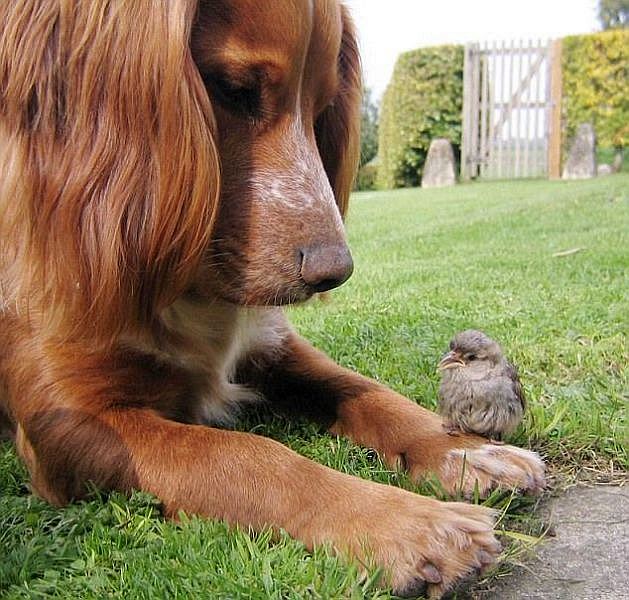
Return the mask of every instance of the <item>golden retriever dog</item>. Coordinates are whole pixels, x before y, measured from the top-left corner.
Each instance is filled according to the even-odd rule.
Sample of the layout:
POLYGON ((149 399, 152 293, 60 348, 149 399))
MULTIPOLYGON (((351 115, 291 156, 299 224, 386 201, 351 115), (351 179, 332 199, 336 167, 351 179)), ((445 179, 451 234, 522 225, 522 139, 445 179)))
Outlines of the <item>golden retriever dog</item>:
POLYGON ((510 486, 533 492, 544 485, 543 464, 534 453, 469 435, 448 436, 439 417, 375 382, 337 365, 291 330, 281 307, 343 284, 354 268, 342 224, 357 161, 361 88, 356 35, 347 10, 339 0, 24 0, 0 2, 0 416, 13 432, 18 452, 29 469, 34 492, 58 506, 85 496, 87 481, 105 490, 143 490, 157 495, 167 516, 185 511, 257 529, 267 526, 285 530, 310 547, 327 542, 342 553, 383 566, 386 583, 398 593, 440 595, 464 577, 492 562, 500 547, 493 536, 491 511, 463 503, 447 503, 346 475, 313 462, 265 437, 220 428, 239 404, 257 398, 317 421, 334 433, 375 449, 389 466, 406 469, 416 481, 433 472, 448 491, 510 486))

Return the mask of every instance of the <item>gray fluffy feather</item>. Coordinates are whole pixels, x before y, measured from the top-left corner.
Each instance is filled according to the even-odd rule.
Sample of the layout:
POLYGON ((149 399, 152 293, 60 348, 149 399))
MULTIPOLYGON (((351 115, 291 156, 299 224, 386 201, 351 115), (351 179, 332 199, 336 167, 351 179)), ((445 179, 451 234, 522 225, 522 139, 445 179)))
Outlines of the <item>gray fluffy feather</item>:
POLYGON ((448 427, 478 434, 498 440, 504 435, 513 432, 522 419, 525 406, 523 391, 518 377, 517 368, 505 358, 499 345, 483 333, 475 330, 467 330, 456 335, 450 343, 450 351, 439 364, 442 370, 442 380, 439 390, 439 412, 444 418, 448 427))

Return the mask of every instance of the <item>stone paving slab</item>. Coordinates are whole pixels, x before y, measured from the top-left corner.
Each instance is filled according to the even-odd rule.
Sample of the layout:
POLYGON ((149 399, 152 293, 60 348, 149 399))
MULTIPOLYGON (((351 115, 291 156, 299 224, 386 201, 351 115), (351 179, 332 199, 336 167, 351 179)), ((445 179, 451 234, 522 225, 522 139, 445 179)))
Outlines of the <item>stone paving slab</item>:
POLYGON ((536 550, 536 557, 532 559, 522 568, 516 568, 510 577, 496 586, 489 595, 482 597, 491 600, 629 600, 629 485, 619 487, 615 486, 574 487, 560 497, 552 499, 542 510, 543 517, 554 527, 555 536, 547 538, 536 550))

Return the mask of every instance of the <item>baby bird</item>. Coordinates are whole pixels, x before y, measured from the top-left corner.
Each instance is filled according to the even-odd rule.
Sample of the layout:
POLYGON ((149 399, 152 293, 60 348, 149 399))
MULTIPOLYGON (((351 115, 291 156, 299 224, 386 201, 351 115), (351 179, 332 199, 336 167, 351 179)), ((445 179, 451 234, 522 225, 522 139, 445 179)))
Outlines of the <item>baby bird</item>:
POLYGON ((450 342, 450 350, 440 361, 438 369, 442 374, 442 381, 439 390, 439 412, 445 419, 444 427, 454 436, 458 430, 479 434, 489 438, 493 443, 502 444, 502 436, 515 430, 522 418, 525 406, 523 391, 516 368, 505 358, 499 345, 483 333, 475 330, 466 330, 456 335, 450 342))

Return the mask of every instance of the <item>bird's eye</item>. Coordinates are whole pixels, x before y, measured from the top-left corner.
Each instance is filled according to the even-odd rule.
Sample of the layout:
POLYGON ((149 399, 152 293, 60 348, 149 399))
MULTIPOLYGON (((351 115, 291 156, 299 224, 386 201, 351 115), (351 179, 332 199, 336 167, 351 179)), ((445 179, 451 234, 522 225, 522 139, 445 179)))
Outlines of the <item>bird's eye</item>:
POLYGON ((477 357, 476 355, 472 353, 467 353, 464 358, 468 361, 473 361, 477 359, 477 357))

